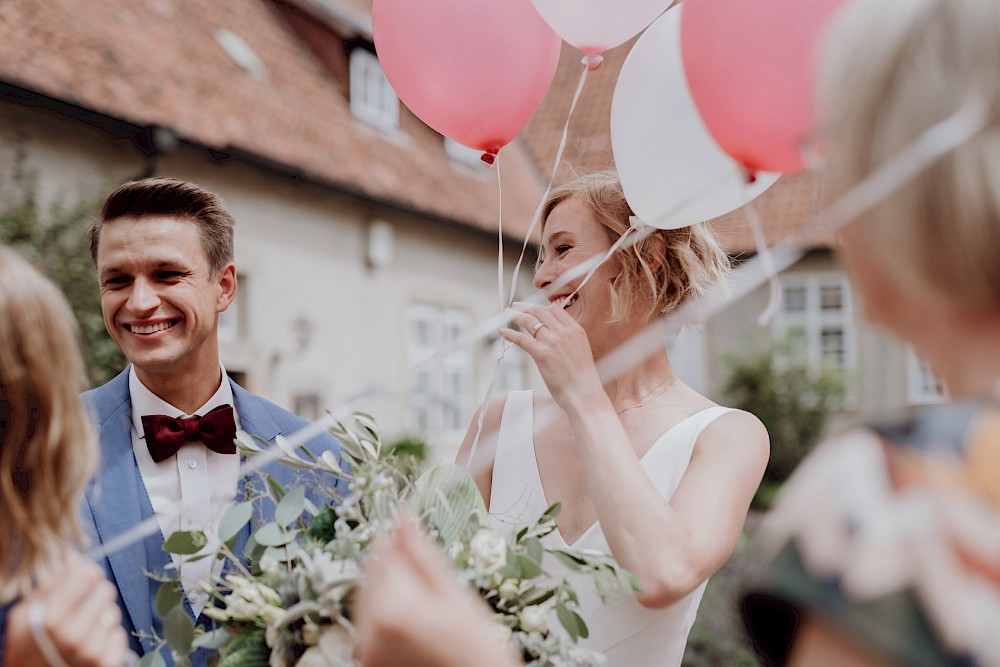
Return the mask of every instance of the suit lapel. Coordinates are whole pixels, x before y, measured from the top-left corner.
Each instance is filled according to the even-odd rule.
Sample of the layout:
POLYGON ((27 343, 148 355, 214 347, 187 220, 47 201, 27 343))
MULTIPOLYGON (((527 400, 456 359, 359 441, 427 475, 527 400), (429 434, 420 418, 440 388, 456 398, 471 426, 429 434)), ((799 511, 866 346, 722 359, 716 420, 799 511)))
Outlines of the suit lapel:
MULTIPOLYGON (((102 543, 107 543, 146 520, 155 517, 132 450, 131 431, 131 410, 126 371, 102 389, 95 397, 101 448, 101 459, 97 475, 85 493, 102 543)), ((148 630, 153 627, 151 591, 158 585, 146 576, 145 572, 162 572, 170 557, 162 550, 163 538, 158 526, 151 535, 117 550, 106 556, 135 630, 148 630)))

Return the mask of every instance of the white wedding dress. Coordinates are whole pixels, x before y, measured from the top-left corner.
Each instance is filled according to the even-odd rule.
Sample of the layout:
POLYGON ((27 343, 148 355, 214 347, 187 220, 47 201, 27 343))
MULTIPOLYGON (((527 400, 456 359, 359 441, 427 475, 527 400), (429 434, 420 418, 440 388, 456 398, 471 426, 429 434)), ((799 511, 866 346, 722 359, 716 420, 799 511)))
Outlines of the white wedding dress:
MULTIPOLYGON (((546 568, 561 568, 578 593, 582 616, 587 624, 591 636, 580 645, 602 652, 607 658, 606 667, 674 667, 681 664, 686 642, 705 588, 705 582, 684 598, 665 609, 653 610, 641 606, 628 589, 606 604, 602 603, 594 588, 592 577, 576 574, 553 559, 546 568)), ((533 402, 531 390, 509 393, 502 414, 491 491, 490 514, 493 527, 505 535, 537 518, 551 504, 544 496, 535 455, 533 433, 533 402)), ((690 416, 664 433, 642 458, 641 464, 663 497, 669 499, 677 488, 687 468, 695 442, 705 426, 732 409, 715 406, 690 416)), ((550 547, 610 551, 599 523, 594 523, 573 545, 567 545, 557 530, 544 538, 543 544, 550 547)))

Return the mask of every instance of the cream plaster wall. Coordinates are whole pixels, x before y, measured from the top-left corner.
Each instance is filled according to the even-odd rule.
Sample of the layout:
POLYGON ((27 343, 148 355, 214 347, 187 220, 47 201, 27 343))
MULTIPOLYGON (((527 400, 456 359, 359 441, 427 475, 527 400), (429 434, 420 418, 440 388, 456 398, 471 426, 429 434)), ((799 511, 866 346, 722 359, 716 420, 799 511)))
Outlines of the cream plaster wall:
MULTIPOLYGON (((376 417, 388 439, 405 435, 409 370, 405 332, 407 306, 417 302, 465 310, 475 324, 497 314, 496 238, 389 209, 232 160, 216 161, 205 151, 183 145, 162 161, 157 173, 193 181, 223 196, 237 221, 236 264, 242 279, 243 333, 237 340, 221 344, 222 360, 229 370, 244 373, 247 388, 291 409, 298 394, 316 393, 323 409, 334 409, 363 393, 362 407, 376 417), (369 226, 377 219, 388 223, 393 231, 394 262, 384 267, 371 267, 366 258, 369 226), (309 335, 303 346, 297 320, 308 322, 309 335)), ((39 175, 39 188, 44 198, 99 196, 143 169, 143 158, 130 143, 74 119, 0 102, 0 176, 6 176, 12 167, 14 146, 24 147, 28 167, 39 175)), ((494 367, 492 342, 485 339, 474 344, 474 393, 466 398, 469 415, 482 398, 494 367)), ((434 442, 436 458, 451 459, 460 442, 434 442)), ((530 294, 531 267, 521 273, 520 294, 530 294)), ((509 280, 514 260, 508 247, 506 272, 509 280)), ((526 365, 528 383, 538 385, 537 375, 526 365)))

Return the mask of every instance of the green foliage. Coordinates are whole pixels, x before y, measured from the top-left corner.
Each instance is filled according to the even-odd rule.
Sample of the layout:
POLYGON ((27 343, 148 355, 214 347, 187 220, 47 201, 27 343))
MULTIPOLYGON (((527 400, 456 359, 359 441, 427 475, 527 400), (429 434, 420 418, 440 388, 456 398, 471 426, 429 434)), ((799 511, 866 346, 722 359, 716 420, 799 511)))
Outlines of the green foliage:
POLYGON ((730 369, 729 377, 723 391, 726 404, 753 413, 764 423, 770 437, 771 454, 762 484, 754 500, 754 508, 766 509, 779 486, 823 435, 829 415, 839 407, 844 394, 844 383, 842 375, 832 370, 812 371, 804 361, 791 355, 786 346, 778 345, 737 360, 729 359, 730 369))
MULTIPOLYGON (((694 625, 689 635, 681 667, 761 667, 760 663, 745 632, 738 606, 738 596, 742 587, 755 568, 746 530, 729 560, 717 573, 710 578, 694 625)), ((752 515, 747 523, 754 523, 752 515)))
POLYGON ((101 312, 99 287, 85 234, 86 228, 96 215, 98 206, 97 197, 85 197, 67 205, 65 197, 56 197, 51 203, 43 205, 38 197, 37 178, 23 168, 23 156, 17 156, 9 177, 0 186, 0 241, 13 247, 47 275, 64 293, 80 325, 82 336, 82 349, 89 382, 94 386, 105 383, 125 367, 126 362, 119 349, 106 332, 101 312))
POLYGON ((235 636, 223 650, 217 667, 268 667, 268 650, 265 641, 265 633, 263 629, 244 634, 235 636))

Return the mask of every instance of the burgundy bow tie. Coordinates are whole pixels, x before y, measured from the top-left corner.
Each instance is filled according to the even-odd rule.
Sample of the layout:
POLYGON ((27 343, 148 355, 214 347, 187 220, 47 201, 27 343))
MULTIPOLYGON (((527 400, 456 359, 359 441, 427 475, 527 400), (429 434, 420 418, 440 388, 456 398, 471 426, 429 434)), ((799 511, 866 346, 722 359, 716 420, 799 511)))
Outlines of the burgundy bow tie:
POLYGON ((163 415, 147 415, 141 417, 146 443, 153 461, 159 463, 175 455, 182 445, 188 442, 200 441, 211 450, 223 454, 236 454, 235 440, 236 429, 232 406, 227 404, 218 407, 201 416, 196 415, 188 418, 176 418, 163 415))

